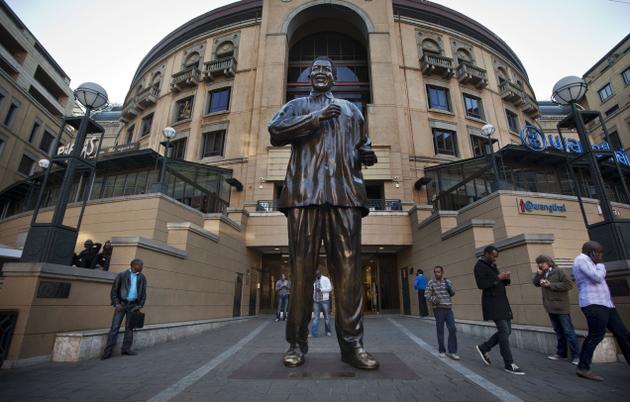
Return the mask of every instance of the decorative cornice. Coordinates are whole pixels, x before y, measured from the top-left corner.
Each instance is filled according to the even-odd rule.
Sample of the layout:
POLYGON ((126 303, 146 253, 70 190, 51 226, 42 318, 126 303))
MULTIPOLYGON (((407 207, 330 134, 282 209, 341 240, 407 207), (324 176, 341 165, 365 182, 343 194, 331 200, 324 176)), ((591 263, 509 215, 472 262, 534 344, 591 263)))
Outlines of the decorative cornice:
POLYGON ((220 220, 220 222, 225 223, 237 230, 242 231, 243 230, 242 226, 224 214, 222 213, 205 213, 207 214, 203 214, 204 221, 205 220, 220 220))
POLYGON ((218 243, 219 239, 219 235, 211 232, 201 227, 190 222, 178 222, 174 223, 167 223, 167 228, 169 231, 174 230, 183 230, 190 231, 198 235, 218 243))
POLYGON ((443 233, 441 237, 442 240, 446 240, 468 230, 472 228, 479 227, 493 228, 497 222, 493 220, 479 219, 472 219, 465 223, 459 225, 443 233))
MULTIPOLYGON (((506 250, 510 248, 516 247, 527 244, 552 244, 555 238, 553 234, 526 234, 521 234, 502 240, 496 242, 491 244, 496 247, 500 252, 506 250)), ((476 249, 475 253, 478 258, 483 254, 484 246, 476 249)))
POLYGON ((93 282, 99 282, 112 283, 118 273, 113 272, 90 269, 64 265, 38 262, 27 262, 23 263, 6 263, 3 267, 2 272, 5 277, 18 276, 35 276, 45 278, 56 279, 75 280, 93 282))
POLYGON ((435 212, 430 216, 418 224, 417 230, 420 230, 425 227, 437 220, 443 217, 445 217, 456 218, 458 214, 457 211, 438 211, 436 212, 435 212))
POLYGON ((122 237, 112 237, 111 242, 113 247, 136 247, 158 252, 168 255, 183 259, 187 258, 188 253, 185 251, 158 241, 137 236, 124 236, 122 237))

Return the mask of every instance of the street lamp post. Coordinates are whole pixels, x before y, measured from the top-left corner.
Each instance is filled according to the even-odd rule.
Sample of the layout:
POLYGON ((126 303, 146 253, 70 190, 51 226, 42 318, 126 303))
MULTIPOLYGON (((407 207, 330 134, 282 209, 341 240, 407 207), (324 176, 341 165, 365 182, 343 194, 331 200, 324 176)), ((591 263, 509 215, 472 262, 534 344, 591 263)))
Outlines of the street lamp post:
POLYGON ((167 194, 168 187, 165 181, 166 169, 168 160, 171 156, 171 151, 172 145, 170 141, 176 136, 176 130, 171 127, 167 127, 163 129, 163 136, 167 139, 159 143, 165 147, 164 155, 162 159, 159 181, 155 187, 154 185, 154 190, 163 194, 167 194))
MULTIPOLYGON (((107 93, 101 86, 95 83, 88 82, 79 86, 74 92, 75 99, 85 107, 85 113, 80 121, 76 138, 70 156, 55 156, 52 161, 66 168, 64 174, 59 194, 50 223, 42 224, 36 223, 36 218, 50 168, 50 163, 46 164, 46 175, 40 193, 23 252, 21 262, 48 262, 68 265, 71 263, 80 223, 76 227, 64 226, 64 220, 69 199, 77 172, 84 168, 86 163, 82 156, 82 152, 88 132, 105 132, 100 126, 90 119, 90 115, 93 110, 97 110, 105 106, 108 101, 107 93)), ((76 118, 67 118, 64 120, 74 126, 77 122, 76 118)), ((82 206, 82 211, 85 206, 86 197, 82 206)))
POLYGON ((489 124, 484 125, 481 129, 482 134, 487 138, 488 144, 487 143, 488 148, 489 156, 492 162, 492 165, 495 177, 496 185, 496 190, 501 190, 501 185, 499 171, 494 151, 492 135, 495 131, 495 127, 491 124, 487 123, 489 124))
MULTIPOLYGON (((593 150, 585 125, 583 116, 587 116, 589 120, 600 116, 599 112, 587 111, 578 109, 577 103, 585 94, 587 90, 587 85, 580 77, 570 76, 563 78, 557 82, 553 89, 552 98, 556 103, 570 107, 571 113, 558 124, 558 129, 561 134, 561 128, 575 127, 584 153, 576 158, 586 158, 590 176, 597 193, 603 218, 603 222, 592 224, 585 222, 590 239, 597 241, 605 247, 606 253, 604 257, 606 261, 626 261, 621 265, 630 265, 630 219, 615 219, 596 155, 593 150)), ((613 150, 612 157, 617 164, 613 150)), ((624 183, 624 178, 622 174, 620 178, 624 183)), ((605 151, 597 150, 601 154, 605 151)))

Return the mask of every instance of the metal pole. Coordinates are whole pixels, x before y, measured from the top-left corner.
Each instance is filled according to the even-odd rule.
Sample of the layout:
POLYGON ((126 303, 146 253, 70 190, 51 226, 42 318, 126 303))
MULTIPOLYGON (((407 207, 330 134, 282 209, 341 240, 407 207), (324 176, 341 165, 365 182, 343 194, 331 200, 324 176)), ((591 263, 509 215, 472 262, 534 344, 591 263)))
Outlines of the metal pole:
POLYGON ((69 197, 74 180, 74 176, 80 159, 86 135, 88 125, 92 108, 86 106, 86 111, 81 121, 78 134, 75 141, 73 151, 68 163, 61 186, 59 199, 56 204, 51 224, 54 225, 62 225, 65 215, 69 197))
POLYGON ((587 154, 587 158, 589 165, 589 169, 591 177, 600 196, 600 205, 605 222, 610 222, 614 221, 614 217, 608 196, 603 181, 596 157, 592 151, 592 147, 589 139, 580 113, 575 102, 571 102, 570 104, 576 127, 580 141, 585 149, 583 151, 587 154))
POLYGON ((495 177, 496 184, 496 188, 495 192, 501 190, 500 179, 500 177, 496 160, 496 154, 495 156, 491 135, 488 135, 488 143, 490 155, 492 161, 492 165, 495 177))
POLYGON ((164 155, 162 159, 162 163, 161 167, 159 183, 160 185, 160 192, 165 193, 166 193, 165 189, 165 181, 166 167, 169 155, 170 141, 171 140, 167 138, 166 144, 164 144, 165 148, 164 155))

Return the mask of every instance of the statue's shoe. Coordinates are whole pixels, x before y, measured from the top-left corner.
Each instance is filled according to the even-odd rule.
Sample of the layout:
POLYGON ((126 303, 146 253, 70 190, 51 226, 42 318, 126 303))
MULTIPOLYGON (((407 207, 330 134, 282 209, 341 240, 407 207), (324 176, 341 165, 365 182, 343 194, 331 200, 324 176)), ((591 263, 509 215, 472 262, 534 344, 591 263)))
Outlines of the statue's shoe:
POLYGON ((341 360, 346 363, 358 369, 367 370, 375 370, 379 368, 379 363, 372 355, 367 352, 362 348, 355 348, 351 353, 343 354, 341 360))
POLYGON ((290 367, 292 368, 300 366, 305 362, 304 354, 302 352, 299 347, 293 346, 286 352, 283 358, 283 362, 286 367, 290 367))

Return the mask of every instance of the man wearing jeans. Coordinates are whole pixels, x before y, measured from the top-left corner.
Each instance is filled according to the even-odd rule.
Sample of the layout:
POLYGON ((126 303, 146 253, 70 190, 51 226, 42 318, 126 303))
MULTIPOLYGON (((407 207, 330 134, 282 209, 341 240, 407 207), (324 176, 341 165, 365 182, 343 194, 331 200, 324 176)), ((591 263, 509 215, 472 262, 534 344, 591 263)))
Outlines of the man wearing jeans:
POLYGON ((504 368, 506 372, 518 375, 525 374, 513 361, 509 343, 509 336, 511 332, 511 325, 512 313, 507 296, 505 287, 510 285, 510 272, 499 272, 495 262, 498 257, 498 249, 493 246, 487 246, 484 250, 483 256, 479 259, 474 268, 474 274, 478 288, 482 290, 482 307, 484 320, 494 320, 498 332, 485 342, 475 347, 486 365, 490 365, 489 351, 499 343, 501 355, 504 361, 504 368))
POLYGON ((420 317, 428 317, 428 308, 426 302, 425 292, 427 284, 427 280, 423 273, 423 269, 418 269, 416 273, 416 277, 413 285, 418 294, 419 309, 419 313, 420 317))
POLYGON ((131 261, 129 269, 119 273, 116 277, 112 286, 110 297, 115 310, 105 349, 101 358, 103 360, 110 358, 117 341, 119 330, 123 319, 126 315, 125 331, 122 348, 122 355, 136 355, 137 353, 131 350, 133 339, 133 329, 129 325, 129 313, 140 310, 144 306, 146 299, 146 286, 147 282, 145 277, 141 272, 143 268, 143 261, 139 259, 135 259, 131 261))
POLYGON ((606 269, 603 263, 603 246, 596 242, 590 241, 583 244, 581 254, 575 258, 573 265, 573 272, 579 292, 579 304, 586 318, 588 326, 588 333, 583 343, 576 374, 580 377, 596 381, 604 381, 602 377, 590 372, 590 366, 594 350, 604 337, 607 329, 611 331, 617 341, 626 361, 630 365, 630 334, 624 325, 612 301, 609 289, 605 280, 606 274, 606 269))
POLYGON ((277 315, 275 320, 277 323, 280 319, 285 320, 287 319, 287 311, 288 301, 290 290, 290 284, 284 273, 281 273, 280 279, 276 282, 275 287, 278 302, 277 315))
POLYGON ((534 285, 542 288, 543 305, 548 314, 554 330, 557 336, 557 345, 555 354, 548 356, 549 360, 562 360, 568 357, 568 348, 571 353, 571 362, 577 366, 579 359, 579 350, 577 342, 577 337, 570 316, 570 305, 568 292, 573 286, 570 277, 557 267, 555 263, 551 257, 544 255, 540 255, 536 259, 538 270, 534 275, 532 280, 534 285))
POLYGON ((461 359, 457 354, 457 346, 456 329, 454 317, 452 310, 452 302, 451 298, 455 293, 453 285, 449 279, 443 278, 444 268, 440 266, 435 266, 434 271, 435 279, 429 282, 426 288, 425 297, 433 306, 433 310, 436 322, 439 353, 441 357, 448 356, 455 360, 461 359), (446 349, 444 345, 444 326, 445 322, 449 332, 448 343, 448 354, 446 354, 446 349))
POLYGON ((319 322, 320 312, 322 312, 324 316, 325 330, 327 336, 331 336, 330 321, 329 313, 330 309, 330 293, 332 290, 332 286, 329 278, 321 274, 321 273, 318 269, 315 274, 315 280, 313 286, 313 308, 314 316, 311 328, 311 337, 318 337, 319 327, 319 322))

